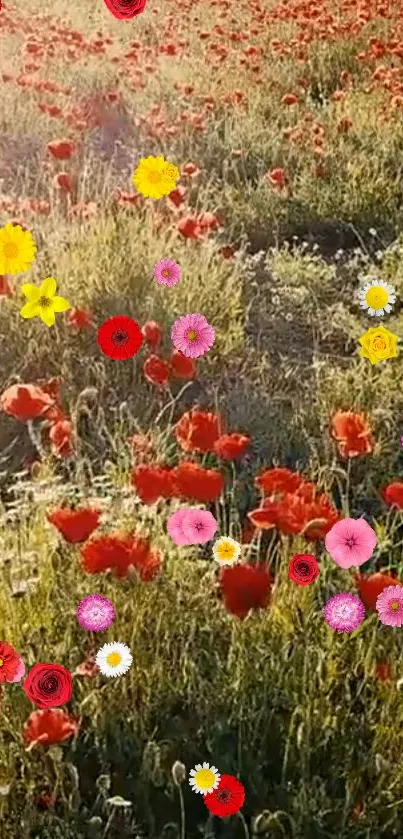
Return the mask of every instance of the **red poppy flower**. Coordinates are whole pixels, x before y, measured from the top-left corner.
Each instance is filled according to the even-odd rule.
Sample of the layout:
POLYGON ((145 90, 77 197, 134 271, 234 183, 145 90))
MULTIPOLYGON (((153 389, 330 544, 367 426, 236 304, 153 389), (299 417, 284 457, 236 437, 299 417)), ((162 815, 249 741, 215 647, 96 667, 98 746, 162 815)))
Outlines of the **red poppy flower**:
POLYGON ((79 329, 83 329, 87 327, 91 327, 93 324, 92 315, 88 312, 84 310, 80 309, 72 308, 66 314, 66 322, 68 326, 75 327, 79 329))
POLYGON ((216 215, 210 212, 200 213, 197 220, 200 227, 203 232, 208 231, 216 231, 223 225, 216 215))
POLYGON ((315 541, 323 538, 331 528, 340 518, 338 512, 331 503, 326 494, 322 494, 313 499, 304 497, 298 494, 284 493, 279 501, 265 500, 261 508, 248 513, 248 517, 256 527, 264 529, 276 528, 286 535, 303 535, 307 539, 315 541))
POLYGON ((214 446, 220 435, 220 418, 212 413, 194 409, 184 414, 175 426, 175 435, 178 442, 182 449, 186 452, 195 452, 206 453, 214 450, 214 446))
POLYGON ((20 664, 20 656, 12 646, 5 642, 0 641, 0 683, 11 681, 16 674, 20 664))
POLYGON ((109 535, 96 538, 89 541, 81 548, 81 562, 83 570, 89 573, 98 573, 111 569, 117 577, 126 577, 131 567, 136 570, 143 581, 148 581, 154 578, 161 568, 162 556, 160 552, 150 548, 150 544, 148 538, 132 534, 116 532, 109 535))
POLYGON ((366 576, 356 571, 355 578, 355 583, 362 601, 367 609, 375 611, 376 607, 376 602, 378 597, 386 587, 390 586, 403 585, 403 583, 398 579, 385 572, 377 572, 366 576))
POLYGON ((396 481, 391 483, 383 490, 382 494, 385 501, 389 506, 393 506, 399 509, 403 509, 403 482, 396 481))
POLYGON ((72 422, 66 419, 62 419, 52 425, 49 434, 49 438, 51 445, 51 451, 55 456, 69 458, 74 452, 74 431, 72 422))
POLYGON ((171 369, 171 375, 175 378, 179 379, 190 380, 194 378, 196 374, 196 365, 195 360, 184 355, 179 350, 174 350, 170 357, 169 362, 171 369))
POLYGON ((291 559, 289 564, 288 573, 289 578, 298 585, 305 586, 310 584, 316 580, 319 574, 320 569, 316 559, 313 555, 305 554, 295 554, 291 559))
POLYGON ((224 488, 224 479, 220 472, 213 470, 205 469, 197 464, 190 461, 184 461, 179 466, 172 470, 172 476, 174 480, 175 488, 175 494, 184 500, 189 500, 198 501, 201 503, 209 503, 219 498, 224 488))
POLYGON ((385 682, 389 682, 392 677, 392 668, 389 662, 377 662, 374 669, 374 674, 376 678, 380 681, 385 682))
POLYGON ((264 471, 259 476, 255 478, 255 485, 267 496, 278 493, 293 493, 300 487, 304 480, 298 473, 295 473, 288 469, 279 467, 281 468, 272 468, 264 471))
POLYGON ((59 664, 47 663, 37 663, 32 667, 23 683, 23 689, 29 699, 40 708, 44 709, 58 706, 69 702, 71 698, 73 686, 71 672, 59 664))
POLYGON ((243 456, 249 448, 250 442, 250 437, 237 433, 230 433, 232 434, 221 435, 214 445, 214 450, 217 456, 225 460, 234 460, 243 456))
POLYGON ((331 434, 338 444, 339 450, 342 457, 356 457, 362 454, 368 454, 372 452, 374 447, 374 442, 368 422, 365 415, 349 411, 345 412, 339 411, 333 415, 331 422, 331 434))
POLYGON ((78 722, 71 717, 66 712, 59 708, 32 712, 23 728, 23 737, 25 742, 29 744, 28 750, 30 750, 36 745, 53 745, 57 743, 63 742, 78 732, 78 722))
POLYGON ((14 290, 14 286, 10 278, 6 275, 0 275, 0 296, 6 296, 10 297, 13 296, 14 290))
POLYGON ((20 420, 25 421, 36 419, 49 414, 50 409, 54 408, 54 400, 39 387, 29 384, 17 384, 10 387, 4 391, 0 398, 0 405, 2 410, 8 415, 20 420))
POLYGON ((68 193, 72 192, 75 185, 75 182, 72 176, 67 172, 58 172, 54 177, 52 181, 54 187, 64 192, 68 193))
POLYGON ((99 524, 100 515, 100 511, 89 507, 85 508, 77 509, 57 508, 48 514, 47 518, 59 531, 63 536, 67 542, 74 544, 86 541, 99 524))
POLYGON ((86 678, 93 678, 100 673, 100 669, 93 658, 88 657, 77 667, 73 673, 73 676, 82 676, 86 678))
POLYGON ((139 350, 143 342, 143 336, 139 324, 135 321, 127 316, 116 316, 110 318, 102 324, 98 330, 98 343, 101 350, 106 356, 115 360, 124 360, 133 357, 139 350))
POLYGON ((226 609, 232 614, 242 619, 246 617, 250 610, 265 607, 269 601, 272 581, 270 574, 266 567, 247 564, 239 564, 223 568, 220 572, 220 580, 226 609))
POLYGON ((116 19, 123 19, 127 20, 139 15, 145 10, 146 0, 104 0, 107 7, 116 19))
POLYGON ((291 93, 286 93, 282 98, 281 103, 288 106, 296 104, 298 101, 298 97, 295 95, 291 93))
POLYGON ((288 185, 288 179, 284 169, 282 168, 276 168, 266 173, 265 177, 270 183, 274 187, 272 188, 282 189, 288 185))
POLYGON ((184 202, 184 198, 186 191, 183 186, 179 186, 167 196, 168 203, 172 203, 173 207, 176 208, 180 207, 184 202))
POLYGON ((153 321, 147 321, 142 328, 142 332, 145 342, 153 349, 157 349, 161 341, 162 335, 162 328, 157 322, 153 321))
POLYGON ((168 499, 174 497, 175 491, 173 472, 171 468, 163 466, 155 466, 142 464, 135 467, 131 476, 131 482, 142 502, 146 504, 153 504, 161 498, 168 499))
POLYGON ((234 776, 222 774, 217 788, 211 793, 204 795, 203 799, 210 813, 223 818, 236 814, 244 804, 245 792, 243 785, 234 776))
POLYGON ((50 154, 54 157, 59 160, 65 160, 69 159, 74 155, 76 151, 76 147, 75 143, 71 140, 65 139, 57 139, 52 141, 47 144, 47 148, 50 154))
POLYGON ((164 388, 169 382, 171 372, 170 365, 160 357, 152 353, 145 361, 143 367, 143 373, 146 379, 151 383, 164 388))
POLYGON ((179 220, 178 227, 178 231, 186 238, 194 239, 198 239, 202 237, 202 231, 196 216, 188 215, 179 220))
POLYGON ((146 461, 151 459, 155 454, 155 449, 154 444, 150 437, 144 434, 136 434, 127 439, 132 453, 138 461, 146 461))

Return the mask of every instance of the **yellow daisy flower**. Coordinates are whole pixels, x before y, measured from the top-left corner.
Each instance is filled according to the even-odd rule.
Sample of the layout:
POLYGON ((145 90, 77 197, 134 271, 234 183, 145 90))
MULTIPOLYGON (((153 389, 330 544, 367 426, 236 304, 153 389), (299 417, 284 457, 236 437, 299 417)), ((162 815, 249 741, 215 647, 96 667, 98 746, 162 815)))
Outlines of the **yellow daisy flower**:
POLYGON ((35 260, 36 247, 31 233, 22 229, 20 225, 7 224, 0 229, 0 275, 15 275, 26 272, 31 264, 35 260))
POLYGON ((22 291, 29 302, 24 305, 20 312, 22 317, 28 319, 40 316, 43 322, 50 328, 55 322, 55 312, 61 312, 66 311, 71 308, 69 303, 64 297, 55 296, 57 285, 56 280, 51 277, 49 277, 44 280, 39 288, 31 283, 27 283, 22 286, 22 291))
POLYGON ((222 537, 213 544, 213 555, 215 560, 223 565, 233 565, 238 561, 241 551, 241 545, 235 540, 230 537, 222 537))
POLYGON ((139 164, 133 175, 133 183, 136 188, 144 197, 148 198, 158 199, 165 195, 167 195, 175 189, 176 181, 179 177, 179 169, 174 165, 165 160, 163 156, 150 156, 141 159, 139 164))

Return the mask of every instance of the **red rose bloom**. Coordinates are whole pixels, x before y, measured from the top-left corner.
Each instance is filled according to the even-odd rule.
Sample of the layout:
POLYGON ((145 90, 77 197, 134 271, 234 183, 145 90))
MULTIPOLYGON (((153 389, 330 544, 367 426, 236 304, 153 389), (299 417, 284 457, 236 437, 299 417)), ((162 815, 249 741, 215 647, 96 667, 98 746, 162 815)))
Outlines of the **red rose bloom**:
POLYGON ((92 533, 99 525, 100 511, 87 507, 89 508, 75 509, 55 508, 47 517, 49 522, 53 524, 63 536, 67 542, 74 544, 86 541, 92 533))
POLYGON ((305 586, 310 584, 316 580, 319 574, 319 566, 314 556, 307 554, 295 554, 290 561, 288 571, 289 578, 298 585, 305 586))
POLYGON ((66 712, 61 709, 51 709, 47 710, 37 711, 32 712, 23 728, 23 737, 25 742, 29 744, 28 751, 38 744, 47 746, 62 742, 68 739, 76 733, 78 729, 78 722, 69 716, 66 712))
POLYGON ((403 509, 403 482, 396 481, 391 483, 384 489, 382 494, 385 501, 389 506, 393 506, 399 509, 403 509))
POLYGON ((206 794, 203 799, 210 813, 216 816, 225 817, 236 814, 244 804, 245 792, 243 785, 233 776, 222 774, 218 787, 211 793, 206 794))
POLYGON ((146 0, 104 0, 107 7, 116 19, 129 19, 139 15, 145 10, 146 0))
POLYGON ((234 460, 243 456, 246 452, 250 443, 250 439, 248 436, 237 433, 221 435, 214 445, 214 451, 221 459, 228 460, 234 460))
POLYGON ((102 324, 98 330, 98 344, 102 352, 107 356, 115 360, 125 360, 131 358, 137 353, 141 346, 143 341, 143 336, 139 324, 128 316, 116 316, 110 318, 102 324))
POLYGON ((270 574, 264 566, 253 566, 249 564, 239 564, 231 567, 226 567, 220 571, 220 582, 223 593, 225 606, 228 611, 241 619, 245 618, 250 610, 265 607, 269 601, 272 581, 270 574))
POLYGON ((20 659, 19 655, 12 646, 5 642, 0 642, 0 683, 12 681, 18 670, 20 659))
POLYGON ((71 699, 72 691, 72 677, 70 671, 60 665, 48 663, 44 664, 38 663, 33 666, 23 684, 23 689, 30 700, 40 708, 45 709, 52 708, 66 703, 71 699))

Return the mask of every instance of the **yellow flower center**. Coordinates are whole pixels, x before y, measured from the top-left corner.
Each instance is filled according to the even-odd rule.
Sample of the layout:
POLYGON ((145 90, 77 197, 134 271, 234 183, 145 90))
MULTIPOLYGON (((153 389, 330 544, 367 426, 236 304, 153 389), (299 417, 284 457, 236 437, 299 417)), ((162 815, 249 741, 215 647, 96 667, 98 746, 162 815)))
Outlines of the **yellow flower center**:
POLYGON ((150 183, 156 185, 160 183, 161 181, 162 174, 160 171, 156 170, 152 170, 148 172, 148 179, 150 183))
POLYGON ((1 657, 0 659, 0 667, 3 666, 4 662, 4 661, 1 657))
POLYGON ((170 273, 169 269, 165 269, 162 271, 162 275, 167 278, 170 277, 170 273))
POLYGON ((50 306, 52 302, 51 299, 45 296, 41 296, 38 301, 38 305, 43 308, 46 308, 50 306))
POLYGON ((196 772, 194 779, 195 784, 199 789, 206 790, 210 789, 214 785, 215 781, 215 774, 209 769, 204 768, 196 772))
POLYGON ((389 295, 386 289, 380 286, 374 286, 369 289, 366 294, 366 301, 369 307, 375 309, 380 309, 387 305, 389 299, 389 295))
POLYGON ((394 611, 398 611, 400 607, 400 603, 397 601, 393 601, 392 603, 391 601, 390 608, 394 611))
POLYGON ((13 242, 6 242, 4 245, 4 254, 7 258, 11 258, 12 259, 17 257, 19 253, 19 250, 18 245, 13 242))
POLYGON ((223 555, 225 559, 233 557, 235 552, 234 549, 233 545, 227 542, 225 542, 218 546, 218 552, 219 556, 223 555))
POLYGON ((194 330, 190 330, 187 335, 188 340, 192 340, 190 341, 196 340, 197 336, 195 331, 194 330))
POLYGON ((120 664, 122 659, 120 653, 116 652, 111 652, 107 657, 107 663, 111 666, 116 666, 120 664))

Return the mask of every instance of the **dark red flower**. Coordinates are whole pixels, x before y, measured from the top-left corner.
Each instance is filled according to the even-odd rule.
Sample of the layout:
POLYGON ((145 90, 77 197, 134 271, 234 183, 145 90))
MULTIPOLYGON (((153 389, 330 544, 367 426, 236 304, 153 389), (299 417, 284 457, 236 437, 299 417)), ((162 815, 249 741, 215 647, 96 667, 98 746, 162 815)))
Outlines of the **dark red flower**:
POLYGON ((142 333, 145 341, 153 350, 157 349, 161 341, 162 335, 162 328, 157 322, 153 321, 147 321, 142 328, 142 333))
POLYGON ((5 642, 0 641, 0 683, 12 681, 18 670, 20 662, 20 656, 12 646, 5 642))
POLYGON ((208 503, 218 499, 224 488, 224 478, 218 470, 206 469, 190 461, 184 461, 179 466, 172 470, 172 476, 174 481, 175 493, 181 499, 186 500, 197 501, 201 503, 208 503))
POLYGON ((214 445, 214 450, 217 456, 225 460, 234 460, 243 456, 246 452, 250 444, 250 437, 237 433, 233 433, 229 434, 221 435, 214 445))
POLYGON ((225 606, 230 613, 235 615, 241 619, 245 618, 250 610, 265 607, 269 601, 272 582, 270 574, 266 567, 247 564, 239 564, 234 566, 225 568, 220 571, 220 582, 223 593, 225 606))
POLYGON ((104 0, 107 7, 116 19, 129 19, 139 15, 145 10, 146 0, 104 0))
POLYGON ((73 140, 65 139, 57 139, 52 141, 47 144, 47 148, 52 156, 59 160, 66 160, 71 158, 76 152, 76 145, 73 140))
POLYGON ((152 504, 161 498, 168 499, 174 497, 175 491, 173 476, 173 470, 168 467, 156 465, 149 465, 141 464, 134 468, 131 477, 131 483, 135 488, 140 499, 146 504, 152 504))
POLYGON ((194 378, 196 374, 196 365, 195 360, 184 355, 179 350, 174 350, 171 355, 169 362, 171 369, 171 375, 175 378, 179 379, 190 380, 194 378))
POLYGON ((291 559, 289 564, 288 573, 289 578, 298 585, 305 586, 310 584, 316 580, 319 574, 320 569, 316 559, 313 555, 305 554, 295 554, 291 559))
POLYGON ((183 451, 188 452, 195 452, 206 453, 214 450, 214 446, 220 435, 220 418, 216 415, 212 413, 194 409, 183 414, 181 418, 175 426, 175 436, 183 451))
POLYGON ((47 517, 50 522, 56 527, 63 536, 67 542, 74 544, 86 541, 92 533, 99 525, 100 511, 93 508, 88 507, 79 509, 57 508, 50 512, 47 517))
POLYGON ((101 325, 98 330, 98 344, 102 352, 107 356, 115 360, 125 360, 133 357, 139 350, 143 342, 143 336, 139 324, 128 316, 121 315, 110 318, 101 325))
POLYGON ((152 580, 160 570, 162 563, 162 554, 158 551, 150 548, 150 544, 148 538, 138 535, 117 532, 106 536, 103 536, 90 540, 81 548, 82 568, 88 573, 98 573, 111 569, 117 577, 126 577, 131 567, 135 569, 143 581, 152 580))
POLYGON ((389 506, 393 506, 399 509, 403 509, 403 482, 396 481, 391 483, 383 490, 382 494, 385 501, 389 506))
POLYGON ((223 774, 217 788, 211 793, 206 794, 203 799, 210 813, 223 818, 236 814, 244 804, 245 792, 243 785, 234 776, 223 774))
POLYGON ((368 575, 363 575, 359 572, 355 573, 355 583, 362 601, 367 609, 375 611, 376 607, 376 602, 378 597, 386 587, 399 585, 403 585, 403 583, 398 579, 385 572, 378 572, 368 575))
POLYGON ((10 278, 6 275, 0 275, 0 296, 6 296, 11 297, 14 293, 14 287, 13 283, 10 278))
POLYGON ((78 732, 78 722, 68 715, 64 710, 58 708, 32 712, 23 728, 23 739, 29 744, 28 751, 36 745, 52 745, 66 740, 78 732))
POLYGON ((47 709, 67 703, 71 699, 73 683, 71 673, 61 665, 48 663, 38 663, 33 666, 23 684, 23 689, 29 699, 41 709, 47 709))
POLYGON ((163 388, 168 384, 171 372, 170 365, 160 357, 152 353, 145 361, 143 367, 143 373, 146 379, 151 383, 163 388))

